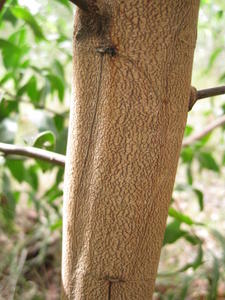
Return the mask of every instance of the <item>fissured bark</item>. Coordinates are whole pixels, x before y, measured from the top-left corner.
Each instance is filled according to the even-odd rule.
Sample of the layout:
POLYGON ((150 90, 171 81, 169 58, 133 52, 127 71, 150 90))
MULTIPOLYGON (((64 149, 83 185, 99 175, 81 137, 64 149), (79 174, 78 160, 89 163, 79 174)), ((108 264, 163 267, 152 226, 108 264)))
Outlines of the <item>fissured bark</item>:
POLYGON ((121 1, 107 0, 88 1, 88 12, 78 9, 75 18, 74 43, 74 94, 71 106, 71 111, 66 168, 63 220, 62 299, 91 300, 126 300, 144 300, 152 298, 166 222, 189 104, 190 87, 193 57, 196 40, 197 21, 199 4, 199 0, 150 0, 126 0, 121 1))

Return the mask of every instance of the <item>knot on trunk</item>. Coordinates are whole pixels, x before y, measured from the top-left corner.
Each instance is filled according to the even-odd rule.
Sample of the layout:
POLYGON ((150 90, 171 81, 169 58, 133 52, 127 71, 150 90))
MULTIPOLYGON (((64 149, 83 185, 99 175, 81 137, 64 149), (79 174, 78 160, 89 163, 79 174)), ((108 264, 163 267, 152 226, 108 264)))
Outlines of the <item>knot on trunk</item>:
POLYGON ((190 91, 190 95, 189 102, 188 111, 190 111, 198 99, 197 96, 197 89, 195 87, 191 87, 190 91))

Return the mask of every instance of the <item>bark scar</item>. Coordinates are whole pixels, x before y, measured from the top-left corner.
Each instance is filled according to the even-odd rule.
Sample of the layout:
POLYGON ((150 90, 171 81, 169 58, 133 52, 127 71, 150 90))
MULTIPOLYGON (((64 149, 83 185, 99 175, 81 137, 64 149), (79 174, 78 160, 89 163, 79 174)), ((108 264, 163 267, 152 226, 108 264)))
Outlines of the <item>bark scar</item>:
POLYGON ((95 106, 93 118, 91 126, 89 138, 86 155, 84 159, 84 163, 81 175, 79 187, 82 183, 87 161, 88 159, 88 155, 89 155, 92 138, 92 136, 96 119, 96 118, 98 107, 100 97, 100 93, 102 77, 103 62, 103 58, 102 56, 100 63, 100 67, 99 82, 97 91, 97 95, 96 104, 95 106))
POLYGON ((103 54, 101 55, 107 54, 112 57, 114 57, 117 53, 116 48, 113 46, 109 46, 107 47, 100 47, 96 48, 96 51, 101 54, 103 54))
POLYGON ((108 300, 112 299, 111 298, 111 294, 112 286, 113 283, 121 283, 125 282, 123 279, 114 277, 107 276, 104 278, 107 282, 108 281, 109 284, 108 289, 108 300))

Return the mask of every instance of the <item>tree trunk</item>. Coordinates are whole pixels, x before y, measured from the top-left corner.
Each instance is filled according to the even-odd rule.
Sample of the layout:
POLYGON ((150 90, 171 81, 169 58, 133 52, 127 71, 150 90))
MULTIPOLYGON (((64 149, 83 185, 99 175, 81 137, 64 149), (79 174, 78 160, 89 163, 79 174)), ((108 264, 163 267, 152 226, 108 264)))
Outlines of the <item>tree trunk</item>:
POLYGON ((74 98, 71 105, 71 112, 66 169, 63 220, 63 256, 62 269, 63 299, 90 300, 150 299, 152 298, 166 222, 188 110, 193 56, 196 40, 197 21, 199 4, 199 0, 128 0, 124 1, 106 0, 88 2, 88 11, 77 10, 75 18, 74 45, 74 98))

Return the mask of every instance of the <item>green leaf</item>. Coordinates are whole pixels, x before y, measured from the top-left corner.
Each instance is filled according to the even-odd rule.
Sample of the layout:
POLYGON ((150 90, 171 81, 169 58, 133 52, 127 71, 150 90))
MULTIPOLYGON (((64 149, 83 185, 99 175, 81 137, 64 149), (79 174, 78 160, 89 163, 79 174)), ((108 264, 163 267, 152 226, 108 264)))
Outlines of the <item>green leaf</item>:
POLYGON ((219 265, 218 259, 215 256, 214 259, 213 267, 212 271, 208 273, 209 288, 208 295, 207 299, 209 300, 213 300, 217 299, 218 290, 219 278, 220 278, 219 265))
POLYGON ((193 180, 192 171, 191 165, 190 163, 187 167, 186 172, 187 180, 189 185, 192 185, 193 184, 193 180))
POLYGON ((21 48, 21 47, 25 47, 24 46, 29 48, 28 44, 26 40, 27 40, 27 31, 25 27, 20 27, 19 30, 15 31, 10 35, 8 40, 21 48))
POLYGON ((173 217, 173 218, 182 223, 187 223, 185 224, 192 225, 197 223, 195 222, 188 216, 184 214, 183 214, 172 207, 170 207, 169 210, 169 216, 173 217))
POLYGON ((63 181, 64 169, 63 168, 59 168, 58 173, 57 171, 56 181, 57 187, 60 183, 61 182, 63 181))
POLYGON ((21 19, 23 20, 29 25, 33 32, 36 38, 40 39, 38 40, 45 39, 45 37, 41 28, 37 22, 34 17, 26 8, 22 7, 12 7, 11 10, 12 14, 19 19, 21 19))
POLYGON ((6 72, 8 73, 4 74, 0 81, 0 85, 2 86, 2 85, 10 80, 14 80, 13 79, 15 75, 13 72, 6 72))
POLYGON ((201 243, 198 248, 198 252, 196 257, 192 264, 191 263, 191 267, 195 270, 200 266, 203 264, 203 259, 204 255, 201 243))
POLYGON ((219 169, 219 167, 212 155, 208 152, 199 152, 198 154, 198 158, 201 168, 203 168, 207 169, 217 172, 221 171, 219 169))
MULTIPOLYGON (((189 242, 190 244, 194 245, 194 246, 202 243, 199 237, 195 235, 192 235, 187 232, 186 233, 185 237, 184 235, 185 240, 189 242)), ((199 225, 203 225, 202 223, 198 223, 199 225)))
POLYGON ((2 22, 3 24, 7 21, 11 23, 14 27, 16 24, 17 20, 12 14, 9 8, 9 3, 11 5, 18 5, 17 0, 8 0, 7 2, 8 5, 5 5, 3 6, 1 11, 0 12, 0 26, 2 22))
POLYGON ((222 160, 222 165, 225 165, 225 152, 224 152, 222 160))
POLYGON ((55 0, 66 7, 70 10, 71 10, 71 6, 68 0, 55 0))
POLYGON ((54 123, 58 131, 61 131, 64 127, 64 117, 60 115, 55 115, 54 118, 54 123))
POLYGON ((10 116, 10 114, 14 112, 18 112, 18 102, 16 101, 11 100, 7 101, 6 99, 2 99, 1 101, 0 99, 0 121, 1 121, 6 118, 10 116))
POLYGON ((50 230, 53 231, 58 230, 56 229, 61 229, 62 227, 62 219, 60 219, 58 220, 50 226, 50 230))
POLYGON ((38 135, 35 139, 34 143, 33 144, 34 147, 41 148, 51 151, 53 151, 55 147, 55 136, 53 132, 49 131, 45 131, 38 134, 38 135))
POLYGON ((176 241, 182 237, 184 237, 186 233, 187 232, 180 229, 181 222, 174 220, 174 221, 168 224, 166 228, 164 238, 163 245, 170 244, 174 243, 176 241))
POLYGON ((20 183, 22 183, 25 179, 26 170, 25 170, 23 161, 18 159, 7 159, 6 161, 6 165, 9 169, 14 178, 20 183))
POLYGON ((181 156, 182 160, 184 163, 188 163, 192 162, 194 155, 193 149, 190 147, 184 147, 186 148, 182 149, 181 156))
POLYGON ((17 96, 21 97, 23 94, 27 94, 30 99, 30 100, 34 105, 40 102, 41 92, 38 90, 37 81, 36 77, 33 74, 26 83, 21 87, 17 90, 17 96))
POLYGON ((0 38, 0 47, 1 49, 5 49, 6 51, 15 52, 20 51, 20 48, 18 46, 11 42, 7 40, 0 38))
POLYGON ((21 52, 19 47, 18 47, 13 43, 9 41, 3 40, 5 39, 0 39, 0 48, 2 51, 2 55, 4 66, 7 68, 5 69, 14 68, 19 65, 19 63, 21 59, 21 52))
POLYGON ((162 277, 166 276, 170 276, 175 275, 179 273, 184 272, 189 269, 192 268, 194 270, 195 270, 200 266, 203 264, 203 251, 201 243, 198 247, 198 252, 196 257, 193 262, 189 263, 188 263, 179 269, 175 271, 172 272, 162 273, 158 275, 162 277))
POLYGON ((224 83, 225 81, 225 73, 223 73, 219 78, 219 82, 222 83, 224 83))
POLYGON ((60 101, 62 102, 64 97, 64 83, 60 77, 52 74, 48 74, 46 77, 49 81, 51 86, 52 92, 57 91, 58 95, 60 101))
POLYGON ((57 136, 56 147, 56 152, 59 153, 64 154, 66 153, 66 149, 68 133, 68 129, 66 126, 64 129, 59 132, 57 136))
POLYGON ((188 125, 186 125, 184 135, 186 137, 190 135, 194 130, 194 128, 192 126, 188 125))
MULTIPOLYGON (((64 69, 61 63, 59 62, 61 61, 55 60, 54 60, 53 64, 52 69, 57 76, 59 76, 63 81, 65 76, 64 72, 64 69)), ((68 2, 68 0, 65 1, 68 2)))
POLYGON ((209 72, 212 68, 214 64, 214 63, 220 54, 223 50, 223 47, 219 47, 215 49, 211 55, 209 61, 207 68, 205 72, 205 73, 209 73, 209 72))
POLYGON ((199 189, 193 188, 193 191, 196 195, 198 200, 200 211, 203 211, 204 207, 203 194, 199 189))
POLYGON ((176 184, 175 186, 175 190, 178 191, 185 191, 190 192, 188 191, 193 191, 197 197, 199 205, 200 210, 201 212, 204 208, 203 194, 199 189, 195 188, 191 185, 187 184, 176 184))
POLYGON ((40 101, 41 103, 45 103, 46 101, 46 99, 48 95, 51 91, 51 85, 47 79, 45 83, 45 84, 40 90, 40 101))
POLYGON ((21 88, 19 89, 18 94, 19 95, 21 95, 26 92, 30 100, 33 104, 37 104, 40 100, 41 93, 38 89, 36 76, 35 78, 34 74, 33 76, 31 76, 27 83, 21 88))
POLYGON ((195 150, 195 151, 200 149, 201 148, 205 146, 211 137, 212 136, 212 132, 209 132, 209 133, 196 142, 194 146, 195 150))
POLYGON ((10 69, 15 69, 20 65, 22 61, 22 57, 25 55, 28 50, 28 47, 19 47, 12 41, 10 41, 10 37, 8 40, 0 39, 0 49, 2 49, 2 56, 4 65, 6 68, 7 69, 12 68, 10 69))
POLYGON ((38 173, 37 173, 39 169, 38 165, 36 163, 35 165, 29 166, 27 170, 26 179, 27 181, 31 186, 34 190, 35 191, 39 190, 38 189, 39 180, 38 179, 38 173))
POLYGON ((61 198, 62 198, 63 194, 63 192, 64 191, 55 189, 54 191, 50 191, 52 192, 48 194, 48 203, 50 203, 50 204, 54 202, 56 199, 61 198))
POLYGON ((213 236, 220 244, 222 252, 223 252, 222 256, 221 261, 225 267, 225 238, 224 234, 219 232, 219 231, 215 229, 211 229, 211 233, 212 231, 213 236))
POLYGON ((38 94, 37 86, 37 82, 35 76, 32 76, 28 82, 27 85, 27 93, 29 97, 31 100, 31 102, 37 102, 38 94))
POLYGON ((223 10, 219 10, 216 14, 217 19, 221 19, 222 18, 224 13, 223 10))

